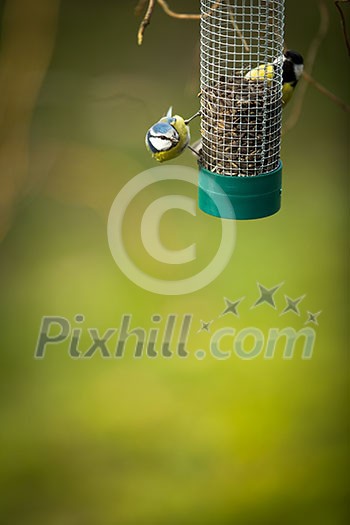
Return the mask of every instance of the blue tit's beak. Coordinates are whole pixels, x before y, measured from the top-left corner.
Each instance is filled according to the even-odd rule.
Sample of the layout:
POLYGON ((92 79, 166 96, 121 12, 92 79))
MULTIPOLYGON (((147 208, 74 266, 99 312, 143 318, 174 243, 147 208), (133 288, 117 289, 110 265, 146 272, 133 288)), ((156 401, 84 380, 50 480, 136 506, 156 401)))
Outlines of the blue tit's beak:
POLYGON ((166 117, 170 119, 171 117, 172 119, 172 108, 173 110, 172 106, 170 106, 167 112, 166 117))

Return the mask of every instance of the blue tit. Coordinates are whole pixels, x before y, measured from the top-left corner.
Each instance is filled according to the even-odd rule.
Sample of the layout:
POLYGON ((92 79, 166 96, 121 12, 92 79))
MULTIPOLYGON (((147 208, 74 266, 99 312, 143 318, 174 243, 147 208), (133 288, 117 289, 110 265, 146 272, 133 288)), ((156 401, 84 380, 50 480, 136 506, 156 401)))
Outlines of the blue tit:
POLYGON ((190 131, 188 123, 199 114, 199 112, 189 119, 185 120, 179 115, 172 115, 172 107, 170 107, 166 116, 161 119, 148 130, 145 141, 147 149, 151 152, 152 155, 157 161, 162 162, 173 159, 180 155, 189 144, 190 138, 190 131))
MULTIPOLYGON (((282 101, 283 107, 288 103, 292 96, 295 88, 303 72, 303 58, 298 52, 291 50, 286 50, 283 57, 282 70, 282 101)), ((246 79, 251 80, 272 80, 275 73, 275 68, 281 60, 277 59, 272 63, 260 65, 248 72, 245 76, 246 79)))

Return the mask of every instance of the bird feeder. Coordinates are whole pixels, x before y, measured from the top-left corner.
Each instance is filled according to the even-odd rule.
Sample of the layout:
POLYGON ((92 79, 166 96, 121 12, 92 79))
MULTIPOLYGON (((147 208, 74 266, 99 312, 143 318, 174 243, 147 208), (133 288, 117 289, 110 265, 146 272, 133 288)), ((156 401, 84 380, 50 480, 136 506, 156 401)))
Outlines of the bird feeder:
POLYGON ((280 209, 282 165, 280 159, 282 96, 282 73, 284 38, 284 0, 201 0, 201 44, 200 55, 201 77, 201 125, 202 147, 199 164, 199 206, 201 210, 211 215, 232 219, 253 219, 270 216, 280 209))

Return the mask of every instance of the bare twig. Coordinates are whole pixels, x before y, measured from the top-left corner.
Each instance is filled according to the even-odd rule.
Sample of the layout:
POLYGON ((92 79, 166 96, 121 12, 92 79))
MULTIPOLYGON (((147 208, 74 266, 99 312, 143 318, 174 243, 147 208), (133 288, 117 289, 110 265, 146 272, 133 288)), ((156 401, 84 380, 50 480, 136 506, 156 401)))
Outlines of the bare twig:
POLYGON ((340 107, 345 111, 350 112, 350 106, 346 104, 346 102, 341 99, 334 94, 317 81, 306 72, 304 72, 303 76, 306 81, 307 82, 314 86, 319 92, 326 96, 340 107))
MULTIPOLYGON (((174 12, 169 6, 166 0, 157 0, 158 4, 162 7, 164 11, 168 16, 179 19, 198 20, 200 20, 201 16, 200 14, 187 14, 174 12)), ((208 12, 203 15, 205 17, 210 16, 210 14, 218 8, 221 3, 222 0, 217 0, 213 5, 208 12)))
MULTIPOLYGON (((183 14, 177 13, 171 10, 165 0, 157 0, 158 4, 162 7, 165 13, 171 17, 179 19, 188 19, 199 20, 202 16, 199 14, 183 14)), ((235 20, 233 15, 232 10, 228 2, 227 1, 227 5, 231 22, 234 28, 237 32, 242 41, 243 44, 247 52, 249 52, 249 48, 247 43, 235 20)), ((214 11, 218 8, 222 0, 217 0, 207 13, 204 13, 203 17, 208 17, 214 11)))
MULTIPOLYGON (((305 64, 305 68, 308 73, 309 77, 311 77, 312 72, 315 61, 321 44, 327 34, 329 25, 329 14, 327 6, 324 0, 319 3, 320 21, 318 31, 310 45, 306 57, 305 64)), ((284 134, 291 130, 297 123, 300 117, 305 97, 308 87, 308 83, 302 81, 296 96, 293 111, 283 128, 283 134, 284 134)))
POLYGON ((227 1, 227 5, 229 12, 229 16, 232 24, 235 30, 239 36, 244 46, 246 51, 249 53, 250 51, 249 47, 243 35, 234 18, 232 10, 229 3, 227 1))
POLYGON ((167 15, 173 18, 182 19, 195 20, 199 20, 201 16, 200 14, 193 14, 177 13, 173 11, 172 11, 165 0, 157 0, 158 3, 162 8, 167 15))
MULTIPOLYGON (((200 20, 201 16, 200 14, 196 14, 178 13, 173 11, 169 6, 166 0, 149 0, 149 4, 147 10, 143 19, 140 25, 138 33, 138 44, 141 45, 143 41, 144 33, 146 28, 150 23, 156 1, 163 10, 167 15, 173 18, 185 20, 200 20)), ((136 14, 141 13, 145 5, 147 0, 140 0, 135 9, 136 14)), ((210 16, 211 13, 220 5, 222 0, 217 0, 213 5, 209 11, 203 15, 205 17, 210 16)))
POLYGON ((335 5, 340 15, 342 29, 345 42, 347 49, 349 57, 350 55, 350 44, 349 37, 347 31, 346 22, 344 14, 341 5, 343 3, 350 3, 349 0, 335 0, 335 5))
POLYGON ((146 27, 150 24, 150 22, 153 12, 155 4, 155 0, 149 0, 149 2, 147 10, 143 19, 140 25, 138 33, 138 45, 141 45, 143 41, 143 38, 146 27))
MULTIPOLYGON (((173 18, 184 20, 200 20, 202 16, 207 17, 211 15, 219 6, 223 0, 217 0, 210 9, 210 10, 202 15, 198 14, 178 13, 173 11, 169 6, 166 0, 156 0, 159 5, 167 15, 173 18)), ((142 43, 145 30, 150 23, 154 8, 155 0, 150 0, 148 8, 139 28, 138 35, 138 42, 140 46, 142 43)), ((233 27, 237 32, 247 52, 249 52, 249 48, 247 43, 233 16, 233 14, 229 4, 228 3, 229 14, 233 27)), ((142 12, 147 0, 140 0, 135 9, 136 14, 142 12)))

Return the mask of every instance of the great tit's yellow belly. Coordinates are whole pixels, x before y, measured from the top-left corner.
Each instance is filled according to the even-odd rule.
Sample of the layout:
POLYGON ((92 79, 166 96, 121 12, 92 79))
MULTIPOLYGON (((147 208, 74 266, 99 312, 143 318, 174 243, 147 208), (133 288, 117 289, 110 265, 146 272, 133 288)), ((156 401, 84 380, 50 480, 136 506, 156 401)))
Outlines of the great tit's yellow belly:
POLYGON ((284 83, 282 89, 282 102, 284 107, 287 103, 288 103, 292 96, 294 91, 294 86, 290 83, 284 83))

